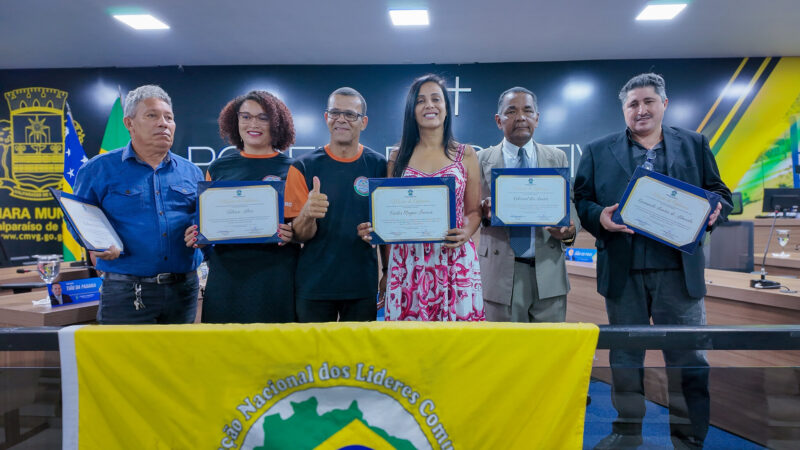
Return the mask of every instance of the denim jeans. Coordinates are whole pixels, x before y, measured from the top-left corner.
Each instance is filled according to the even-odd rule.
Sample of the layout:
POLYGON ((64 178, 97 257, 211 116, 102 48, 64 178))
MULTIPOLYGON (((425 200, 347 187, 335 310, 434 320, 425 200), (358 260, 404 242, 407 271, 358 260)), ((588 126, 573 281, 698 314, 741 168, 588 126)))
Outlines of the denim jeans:
POLYGON ((196 315, 199 286, 197 274, 190 271, 184 281, 169 284, 139 283, 132 281, 110 280, 105 278, 103 282, 100 304, 96 320, 101 324, 178 324, 193 323, 196 315), (136 302, 136 284, 141 286, 140 298, 141 302, 137 309, 136 302))

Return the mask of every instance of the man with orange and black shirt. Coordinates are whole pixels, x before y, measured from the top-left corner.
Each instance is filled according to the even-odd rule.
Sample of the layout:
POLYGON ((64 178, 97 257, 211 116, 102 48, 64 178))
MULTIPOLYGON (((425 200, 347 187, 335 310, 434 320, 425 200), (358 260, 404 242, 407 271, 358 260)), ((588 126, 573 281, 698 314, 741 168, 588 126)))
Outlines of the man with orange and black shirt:
POLYGON ((319 148, 294 163, 287 177, 287 194, 306 201, 291 206, 299 214, 293 223, 295 240, 305 242, 299 258, 295 280, 295 291, 298 321, 305 322, 348 321, 367 321, 376 319, 376 298, 379 276, 376 250, 359 238, 357 231, 358 224, 369 221, 369 201, 368 178, 386 177, 386 157, 358 143, 360 134, 367 126, 366 103, 362 95, 352 88, 344 87, 336 90, 329 96, 325 117, 331 136, 329 144, 319 148))

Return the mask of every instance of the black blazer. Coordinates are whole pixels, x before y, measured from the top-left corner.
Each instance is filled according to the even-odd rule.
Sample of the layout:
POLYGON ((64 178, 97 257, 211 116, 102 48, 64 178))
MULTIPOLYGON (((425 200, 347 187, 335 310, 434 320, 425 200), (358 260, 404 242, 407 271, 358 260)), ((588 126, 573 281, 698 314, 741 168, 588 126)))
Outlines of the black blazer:
MULTIPOLYGON (((577 211, 583 227, 595 237, 598 251, 597 260, 597 291, 605 297, 618 297, 622 293, 632 262, 632 237, 626 233, 610 232, 602 227, 599 220, 602 209, 619 202, 635 169, 628 154, 627 132, 623 131, 593 141, 584 148, 574 183, 574 197, 577 211)), ((723 206, 720 217, 715 224, 723 222, 732 208, 731 192, 721 180, 716 162, 704 135, 684 129, 664 126, 663 132, 667 166, 667 175, 720 195, 723 199, 723 206)), ((704 277, 704 255, 700 248, 692 255, 682 253, 682 268, 688 293, 691 298, 702 298, 706 292, 704 277)))

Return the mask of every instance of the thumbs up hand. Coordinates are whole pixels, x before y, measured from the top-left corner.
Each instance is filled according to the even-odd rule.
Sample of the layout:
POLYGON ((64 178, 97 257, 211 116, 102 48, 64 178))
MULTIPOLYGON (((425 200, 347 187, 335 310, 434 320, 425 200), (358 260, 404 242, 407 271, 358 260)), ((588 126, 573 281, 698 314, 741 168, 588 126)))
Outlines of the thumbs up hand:
POLYGON ((310 218, 318 219, 320 218, 324 218, 327 212, 329 203, 326 195, 320 192, 321 184, 319 178, 315 176, 313 179, 313 189, 308 193, 308 198, 300 214, 310 218))

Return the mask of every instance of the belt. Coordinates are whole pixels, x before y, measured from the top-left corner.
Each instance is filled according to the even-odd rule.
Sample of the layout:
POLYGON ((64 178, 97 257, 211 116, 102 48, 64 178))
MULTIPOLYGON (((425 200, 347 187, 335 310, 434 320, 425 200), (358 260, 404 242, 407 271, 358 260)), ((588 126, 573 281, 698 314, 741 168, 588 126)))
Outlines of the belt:
POLYGON ((131 275, 108 272, 106 272, 103 277, 108 280, 127 281, 142 283, 153 283, 161 285, 164 284, 171 284, 185 281, 187 278, 187 273, 160 273, 152 277, 140 277, 131 275))
POLYGON ((527 265, 534 266, 535 266, 535 258, 527 258, 515 257, 515 262, 519 262, 527 265))

